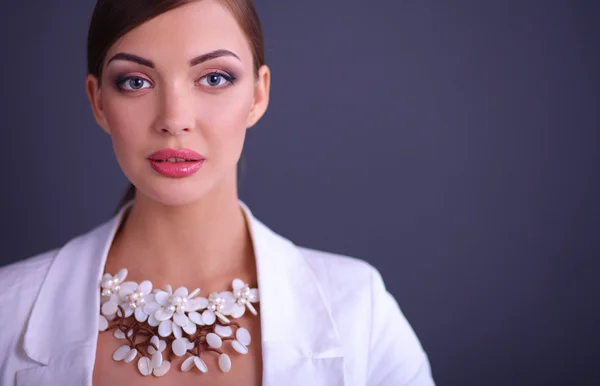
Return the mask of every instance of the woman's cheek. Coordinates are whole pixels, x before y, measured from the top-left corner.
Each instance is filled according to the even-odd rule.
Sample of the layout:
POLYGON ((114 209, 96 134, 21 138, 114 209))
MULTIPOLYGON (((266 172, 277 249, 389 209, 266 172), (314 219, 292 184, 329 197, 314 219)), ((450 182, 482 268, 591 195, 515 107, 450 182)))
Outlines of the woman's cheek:
POLYGON ((222 146, 229 145, 227 146, 239 147, 243 141, 246 130, 246 123, 249 112, 249 101, 239 97, 232 98, 225 102, 219 104, 208 110, 208 115, 198 120, 206 122, 205 128, 207 132, 207 138, 210 143, 218 143, 222 146))

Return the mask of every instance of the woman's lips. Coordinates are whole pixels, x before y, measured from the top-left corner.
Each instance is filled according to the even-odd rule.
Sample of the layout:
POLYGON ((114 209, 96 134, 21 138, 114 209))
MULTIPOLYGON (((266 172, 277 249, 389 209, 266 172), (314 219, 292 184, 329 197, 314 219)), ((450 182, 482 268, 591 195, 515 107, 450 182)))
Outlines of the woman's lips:
POLYGON ((175 162, 163 161, 159 161, 149 160, 151 166, 154 170, 163 175, 170 177, 175 177, 177 178, 189 176, 197 172, 201 167, 204 161, 175 162))
POLYGON ((148 159, 158 161, 165 161, 170 158, 181 158, 187 161, 199 161, 204 160, 204 157, 198 153, 190 149, 183 148, 181 149, 174 149, 166 148, 158 151, 149 156, 148 159))
POLYGON ((201 167, 205 159, 205 158, 193 150, 187 149, 163 149, 154 153, 148 157, 149 162, 152 168, 159 173, 168 177, 179 178, 189 176, 197 172, 201 167), (167 160, 172 159, 171 162, 167 160), (186 161, 181 161, 182 159, 186 161))

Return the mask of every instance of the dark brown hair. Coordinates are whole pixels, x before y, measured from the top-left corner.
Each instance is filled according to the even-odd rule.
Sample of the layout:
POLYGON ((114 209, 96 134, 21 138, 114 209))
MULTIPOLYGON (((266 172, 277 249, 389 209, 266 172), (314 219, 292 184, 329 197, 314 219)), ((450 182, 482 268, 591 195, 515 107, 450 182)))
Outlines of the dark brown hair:
MULTIPOLYGON (((98 0, 93 12, 89 27, 87 46, 87 73, 96 76, 99 86, 106 54, 111 46, 121 37, 132 29, 157 16, 170 10, 197 0, 98 0)), ((254 6, 251 0, 219 0, 232 14, 246 35, 250 44, 252 52, 255 72, 264 64, 264 43, 261 24, 254 6)), ((135 198, 135 186, 131 183, 117 206, 117 211, 127 202, 135 198)))

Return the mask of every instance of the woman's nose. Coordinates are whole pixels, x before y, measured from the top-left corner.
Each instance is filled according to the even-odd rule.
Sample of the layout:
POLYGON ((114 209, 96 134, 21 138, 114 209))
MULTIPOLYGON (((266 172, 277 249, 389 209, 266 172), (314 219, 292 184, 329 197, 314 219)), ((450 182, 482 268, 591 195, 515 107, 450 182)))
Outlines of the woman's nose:
POLYGON ((182 135, 190 132, 195 129, 195 114, 193 106, 192 96, 185 90, 181 88, 177 89, 166 90, 160 94, 157 109, 157 117, 154 125, 156 130, 161 134, 182 135))

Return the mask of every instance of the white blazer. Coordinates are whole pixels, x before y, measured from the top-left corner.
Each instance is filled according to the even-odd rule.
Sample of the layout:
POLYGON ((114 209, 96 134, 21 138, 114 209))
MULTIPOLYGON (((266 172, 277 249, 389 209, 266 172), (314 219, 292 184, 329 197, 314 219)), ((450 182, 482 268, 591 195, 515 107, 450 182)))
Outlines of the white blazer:
MULTIPOLYGON (((393 298, 387 291, 377 270, 362 260, 300 247, 272 231, 254 217, 245 204, 239 201, 247 217, 256 257, 258 284, 261 295, 260 315, 262 343, 263 386, 317 386, 400 385, 423 386, 434 385, 428 359, 415 334, 393 298)), ((96 352, 100 301, 99 286, 107 255, 125 210, 131 201, 111 219, 84 234, 74 238, 61 247, 0 268, 0 385, 64 386, 73 385, 91 385, 96 352)))

